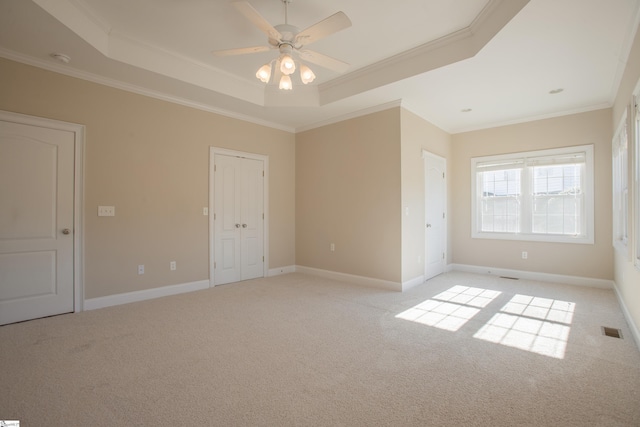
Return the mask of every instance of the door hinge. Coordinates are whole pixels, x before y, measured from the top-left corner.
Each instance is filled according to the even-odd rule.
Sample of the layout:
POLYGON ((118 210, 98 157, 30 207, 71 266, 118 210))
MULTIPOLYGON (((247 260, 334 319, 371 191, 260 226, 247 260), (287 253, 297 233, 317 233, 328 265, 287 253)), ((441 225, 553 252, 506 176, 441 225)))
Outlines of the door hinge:
POLYGON ((443 251, 442 258, 443 259, 445 259, 445 254, 443 251))
POLYGON ((262 171, 262 175, 264 178, 265 174, 264 171, 262 171))
POLYGON ((442 175, 443 179, 445 178, 445 174, 444 171, 442 175))
POLYGON ((262 260, 264 263, 264 257, 263 255, 262 260))
POLYGON ((445 218, 445 214, 443 211, 443 216, 442 216, 444 220, 445 218))
POLYGON ((262 215, 262 219, 264 220, 264 212, 262 215))
POLYGON ((216 213, 214 213, 213 216, 214 220, 216 220, 216 213))
POLYGON ((217 170, 217 165, 214 164, 214 172, 218 171, 217 170))

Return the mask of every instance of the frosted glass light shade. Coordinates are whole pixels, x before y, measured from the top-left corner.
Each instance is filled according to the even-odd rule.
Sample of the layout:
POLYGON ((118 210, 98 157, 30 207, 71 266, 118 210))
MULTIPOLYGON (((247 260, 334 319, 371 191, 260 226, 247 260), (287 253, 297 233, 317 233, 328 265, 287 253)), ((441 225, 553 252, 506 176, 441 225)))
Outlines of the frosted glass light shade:
POLYGON ((258 79, 265 83, 268 83, 271 75, 271 65, 269 64, 265 64, 257 71, 256 76, 258 79))
POLYGON ((281 78, 279 85, 279 89, 286 90, 292 90, 292 83, 291 78, 287 75, 283 75, 281 78))
POLYGON ((286 54, 284 54, 281 58, 280 71, 285 75, 290 75, 294 73, 296 69, 295 63, 293 59, 290 55, 286 54))
POLYGON ((300 69, 300 73, 301 79, 304 84, 306 84, 310 83, 315 80, 316 77, 312 70, 307 66, 305 65, 301 65, 300 69))

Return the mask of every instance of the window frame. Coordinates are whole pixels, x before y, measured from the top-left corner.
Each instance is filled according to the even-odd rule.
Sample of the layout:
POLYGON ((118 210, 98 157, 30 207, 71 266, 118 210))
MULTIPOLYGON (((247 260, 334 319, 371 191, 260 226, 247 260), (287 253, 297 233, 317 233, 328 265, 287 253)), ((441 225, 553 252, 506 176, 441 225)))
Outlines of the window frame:
POLYGON ((629 147, 630 145, 629 136, 630 136, 627 110, 625 110, 620 122, 617 127, 612 140, 612 223, 613 227, 612 234, 613 245, 614 249, 621 253, 627 260, 630 258, 630 246, 629 242, 631 226, 629 220, 629 212, 632 192, 631 189, 631 159, 629 147))
POLYGON ((640 81, 639 81, 634 92, 632 99, 632 108, 631 143, 632 151, 629 157, 633 159, 634 163, 630 169, 633 174, 633 178, 631 184, 633 186, 630 192, 635 200, 630 205, 632 209, 630 216, 635 219, 630 222, 631 230, 630 235, 634 236, 635 244, 633 245, 635 249, 634 264, 636 269, 640 271, 640 81))
MULTIPOLYGON (((595 176, 594 157, 594 144, 583 145, 505 154, 471 158, 471 238, 522 241, 531 241, 557 243, 594 244, 595 239, 594 210, 594 200, 595 196, 594 189, 595 176), (488 232, 479 230, 480 214, 478 210, 481 206, 477 175, 478 177, 478 164, 490 162, 517 162, 521 160, 525 162, 523 169, 533 168, 533 166, 526 165, 527 159, 558 156, 565 156, 580 153, 584 153, 585 160, 584 173, 582 184, 584 211, 584 235, 580 236, 574 236, 554 234, 544 234, 528 232, 488 232)), ((526 216, 532 216, 532 205, 534 198, 533 193, 525 195, 523 191, 523 202, 521 208, 521 223, 531 224, 532 220, 526 216)), ((528 180, 522 180, 525 184, 528 180)))

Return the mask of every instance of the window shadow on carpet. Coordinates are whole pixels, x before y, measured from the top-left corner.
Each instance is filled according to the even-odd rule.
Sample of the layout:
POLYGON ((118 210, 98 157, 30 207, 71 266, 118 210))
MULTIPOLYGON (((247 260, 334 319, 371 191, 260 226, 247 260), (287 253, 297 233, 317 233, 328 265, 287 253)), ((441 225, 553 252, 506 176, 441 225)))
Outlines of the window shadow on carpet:
MULTIPOLYGON (((520 294, 516 294, 487 322, 473 335, 474 338, 563 360, 575 310, 575 303, 571 302, 520 294)), ((452 332, 456 332, 491 303, 502 292, 489 289, 461 286, 457 285, 402 312, 394 317, 452 332)))

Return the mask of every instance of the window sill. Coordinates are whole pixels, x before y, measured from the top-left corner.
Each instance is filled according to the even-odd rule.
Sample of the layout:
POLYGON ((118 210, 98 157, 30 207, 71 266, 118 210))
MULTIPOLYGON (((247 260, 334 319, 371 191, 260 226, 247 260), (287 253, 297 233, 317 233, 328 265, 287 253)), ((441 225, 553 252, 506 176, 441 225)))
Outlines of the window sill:
POLYGON ((552 243, 588 244, 594 244, 594 239, 591 237, 578 237, 554 235, 544 235, 516 233, 487 233, 477 232, 472 234, 471 238, 478 239, 505 240, 520 241, 530 241, 552 243))

